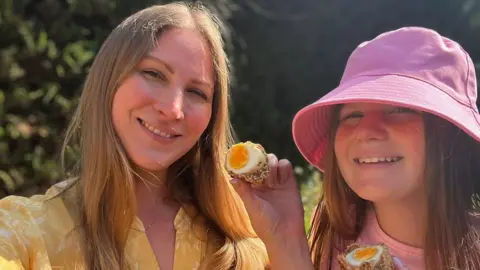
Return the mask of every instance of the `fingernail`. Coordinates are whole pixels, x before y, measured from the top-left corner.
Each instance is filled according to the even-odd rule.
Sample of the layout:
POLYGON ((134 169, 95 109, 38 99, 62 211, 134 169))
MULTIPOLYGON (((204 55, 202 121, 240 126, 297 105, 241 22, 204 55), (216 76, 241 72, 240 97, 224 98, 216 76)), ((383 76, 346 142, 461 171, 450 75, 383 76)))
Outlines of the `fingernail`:
POLYGON ((396 264, 396 266, 403 270, 406 269, 406 268, 400 259, 394 256, 392 258, 393 260, 396 264))
POLYGON ((238 179, 234 178, 233 177, 230 181, 230 183, 235 185, 238 184, 238 179))

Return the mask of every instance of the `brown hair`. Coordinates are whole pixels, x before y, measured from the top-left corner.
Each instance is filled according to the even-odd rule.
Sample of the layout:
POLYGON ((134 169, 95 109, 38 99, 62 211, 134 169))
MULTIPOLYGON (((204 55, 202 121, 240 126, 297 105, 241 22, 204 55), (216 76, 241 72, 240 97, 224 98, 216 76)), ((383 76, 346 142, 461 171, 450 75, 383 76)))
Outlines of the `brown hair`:
POLYGON ((184 205, 194 206, 201 218, 195 219, 199 222, 204 221, 209 230, 208 238, 211 252, 202 264, 202 269, 264 269, 267 257, 264 246, 256 237, 250 225, 248 217, 240 200, 228 182, 228 178, 224 170, 224 153, 233 141, 228 109, 229 73, 227 56, 223 49, 223 43, 220 30, 220 21, 203 6, 180 3, 174 3, 165 5, 156 5, 137 12, 126 19, 112 31, 102 46, 94 61, 84 87, 79 104, 67 133, 63 151, 77 139, 80 145, 80 160, 75 173, 78 177, 81 190, 81 211, 83 218, 82 228, 85 239, 86 251, 85 258, 88 269, 129 269, 124 252, 127 237, 136 214, 134 183, 135 172, 113 127, 111 116, 112 101, 116 90, 125 78, 129 76, 137 64, 155 45, 160 35, 169 28, 189 28, 198 30, 210 47, 213 60, 215 83, 212 117, 206 131, 193 149, 169 168, 169 175, 176 175, 175 182, 171 177, 167 182, 170 192, 170 197, 184 205))
MULTIPOLYGON (((426 148, 426 164, 425 175, 427 191, 428 209, 424 252, 425 268, 433 270, 440 269, 463 269, 467 270, 480 269, 480 253, 475 225, 477 218, 472 216, 479 201, 480 187, 476 180, 480 173, 478 163, 480 159, 480 144, 467 134, 446 120, 424 112, 424 117, 426 148)), ((333 141, 338 124, 337 120, 340 106, 336 106, 332 113, 331 124, 331 130, 328 153, 325 158, 324 192, 313 217, 309 238, 313 262, 316 269, 329 269, 333 258, 333 249, 344 250, 346 246, 357 238, 362 230, 367 206, 367 202, 355 194, 347 185, 340 172, 333 149, 333 141)))

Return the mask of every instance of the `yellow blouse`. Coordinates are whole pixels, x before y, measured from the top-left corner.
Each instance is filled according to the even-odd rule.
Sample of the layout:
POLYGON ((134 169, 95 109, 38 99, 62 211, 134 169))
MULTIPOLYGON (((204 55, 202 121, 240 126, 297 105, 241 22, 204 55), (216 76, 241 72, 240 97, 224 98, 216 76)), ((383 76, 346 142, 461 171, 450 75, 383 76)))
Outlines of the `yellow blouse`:
MULTIPOLYGON (((78 220, 78 209, 74 209, 77 204, 72 200, 64 200, 60 197, 55 197, 67 183, 63 182, 50 188, 45 195, 36 195, 29 198, 14 196, 8 196, 0 201, 0 269, 18 270, 23 269, 27 270, 74 269, 82 268, 82 247, 79 233, 74 229, 78 220)), ((192 231, 191 219, 181 207, 174 221, 176 234, 174 261, 174 270, 184 270, 197 269, 206 251, 206 242, 199 240, 197 231, 192 231)), ((126 257, 133 269, 160 269, 145 233, 144 227, 140 219, 136 218, 129 235, 126 248, 126 257)))

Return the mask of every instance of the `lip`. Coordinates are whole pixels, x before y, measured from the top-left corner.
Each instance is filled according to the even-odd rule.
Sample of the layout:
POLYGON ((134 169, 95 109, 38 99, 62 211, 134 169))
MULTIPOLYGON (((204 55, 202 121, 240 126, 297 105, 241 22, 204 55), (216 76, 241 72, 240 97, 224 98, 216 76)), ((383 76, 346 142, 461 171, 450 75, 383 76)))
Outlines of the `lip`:
MULTIPOLYGON (((151 121, 147 120, 137 117, 137 121, 141 122, 144 122, 153 127, 156 129, 161 130, 159 131, 163 132, 176 136, 180 136, 181 134, 175 129, 171 127, 158 125, 157 122, 158 121, 151 121)), ((142 123, 140 124, 144 125, 142 123)))
POLYGON ((162 144, 167 144, 171 143, 177 139, 181 136, 172 129, 170 128, 159 128, 155 126, 155 128, 163 132, 173 135, 172 137, 168 138, 154 133, 142 124, 143 119, 137 118, 137 123, 140 127, 145 133, 146 135, 155 141, 162 144))
POLYGON ((381 166, 388 165, 392 165, 396 164, 401 161, 405 158, 403 156, 395 155, 378 155, 372 156, 374 155, 370 156, 366 156, 358 157, 353 159, 353 162, 358 165, 371 165, 369 166, 376 165, 383 165, 381 166))

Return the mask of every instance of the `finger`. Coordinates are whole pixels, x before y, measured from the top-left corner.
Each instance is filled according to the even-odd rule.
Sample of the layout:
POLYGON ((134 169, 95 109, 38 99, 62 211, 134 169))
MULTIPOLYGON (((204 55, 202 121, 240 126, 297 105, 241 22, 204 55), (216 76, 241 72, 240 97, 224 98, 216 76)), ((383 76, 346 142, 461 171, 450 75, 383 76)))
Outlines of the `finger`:
POLYGON ((246 182, 235 178, 234 178, 230 180, 230 181, 234 189, 237 193, 243 202, 246 209, 249 215, 253 214, 257 211, 262 209, 262 205, 257 195, 254 193, 252 188, 249 183, 246 182))
POLYGON ((288 187, 296 186, 296 183, 291 163, 286 159, 283 159, 278 162, 278 181, 280 185, 290 186, 288 187))
POLYGON ((265 185, 270 188, 274 187, 278 185, 278 158, 273 154, 268 154, 268 165, 270 169, 269 175, 265 181, 265 185))

